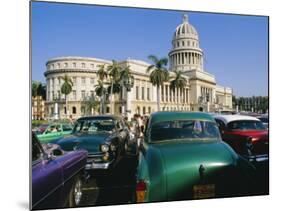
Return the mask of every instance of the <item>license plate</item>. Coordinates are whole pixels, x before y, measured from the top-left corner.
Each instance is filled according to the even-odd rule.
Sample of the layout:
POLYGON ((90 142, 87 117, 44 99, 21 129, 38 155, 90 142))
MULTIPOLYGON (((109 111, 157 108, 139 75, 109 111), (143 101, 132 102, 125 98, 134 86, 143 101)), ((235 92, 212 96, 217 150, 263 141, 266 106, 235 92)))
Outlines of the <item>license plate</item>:
POLYGON ((215 197, 215 185, 213 184, 208 184, 206 185, 194 185, 193 188, 193 198, 195 199, 210 198, 215 197))

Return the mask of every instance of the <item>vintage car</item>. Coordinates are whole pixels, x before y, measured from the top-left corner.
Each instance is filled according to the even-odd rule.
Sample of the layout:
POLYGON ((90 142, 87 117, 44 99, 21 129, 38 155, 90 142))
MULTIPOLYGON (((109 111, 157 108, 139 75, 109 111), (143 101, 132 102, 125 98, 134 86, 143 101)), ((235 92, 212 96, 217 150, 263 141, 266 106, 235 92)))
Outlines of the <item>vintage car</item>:
POLYGON ((200 112, 157 112, 152 114, 148 121, 145 132, 143 141, 140 147, 139 162, 137 172, 135 198, 132 199, 137 203, 144 202, 167 201, 173 200, 194 199, 235 196, 240 196, 254 193, 255 184, 254 179, 255 169, 252 164, 235 153, 230 146, 221 140, 220 134, 215 120, 208 114, 200 112))
POLYGON ((63 151, 58 145, 50 144, 41 144, 38 140, 35 134, 32 134, 32 196, 31 194, 32 202, 32 209, 62 208, 63 207, 73 207, 80 204, 82 197, 82 184, 87 156, 87 150, 79 150, 68 152, 63 151))
POLYGON ((269 126, 269 119, 267 114, 262 115, 256 117, 263 123, 263 124, 268 130, 269 126))
POLYGON ((250 157, 255 156, 259 160, 268 159, 269 149, 269 138, 267 129, 260 120, 255 117, 250 116, 238 115, 218 115, 214 117, 219 127, 223 141, 227 143, 238 153, 244 156, 250 157))
POLYGON ((65 135, 67 135, 71 133, 73 128, 74 127, 70 124, 66 123, 52 123, 51 125, 50 123, 43 133, 37 135, 38 138, 41 143, 48 143, 54 140, 61 138, 65 135))
POLYGON ((92 116, 79 118, 75 124, 72 134, 66 137, 53 142, 61 146, 64 150, 68 151, 76 149, 86 149, 88 152, 88 157, 86 167, 87 170, 92 170, 96 169, 103 170, 110 169, 117 164, 120 159, 122 155, 125 155, 128 142, 129 138, 129 131, 121 117, 110 115, 101 115, 99 116, 92 116))

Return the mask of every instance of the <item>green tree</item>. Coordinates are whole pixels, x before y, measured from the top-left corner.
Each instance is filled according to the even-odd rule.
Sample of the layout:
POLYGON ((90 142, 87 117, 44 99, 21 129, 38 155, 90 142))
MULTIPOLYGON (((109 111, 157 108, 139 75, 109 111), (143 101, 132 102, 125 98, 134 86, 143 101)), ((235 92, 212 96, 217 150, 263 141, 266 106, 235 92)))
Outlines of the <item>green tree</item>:
POLYGON ((67 97, 72 91, 72 89, 73 83, 71 79, 68 75, 65 75, 62 77, 63 83, 61 87, 61 93, 65 95, 65 99, 66 111, 67 116, 68 114, 68 108, 67 101, 67 97))
POLYGON ((114 60, 112 60, 112 64, 107 67, 107 71, 110 78, 110 99, 111 109, 111 113, 114 113, 114 109, 113 94, 117 93, 119 91, 120 93, 120 88, 119 90, 117 89, 119 81, 120 81, 121 68, 119 64, 114 60), (114 87, 116 88, 114 91, 114 87), (116 91, 115 93, 113 92, 116 91))
MULTIPOLYGON (((127 90, 125 91, 130 92, 132 87, 133 87, 134 82, 134 78, 132 73, 132 69, 131 71, 130 66, 125 66, 127 67, 122 68, 120 75, 120 81, 121 87, 122 97, 124 97, 124 90, 127 90)), ((123 103, 123 99, 121 99, 122 101, 122 106, 124 107, 125 105, 123 103)))
POLYGON ((150 72, 150 81, 154 87, 155 85, 157 89, 157 110, 160 111, 160 85, 161 87, 164 83, 164 82, 168 81, 169 77, 169 73, 166 67, 168 60, 167 58, 163 58, 159 59, 155 56, 154 55, 150 55, 148 58, 154 63, 147 68, 147 72, 150 72))
POLYGON ((93 115, 97 108, 98 108, 99 104, 99 101, 95 98, 97 97, 91 96, 89 98, 85 99, 82 101, 82 105, 85 109, 85 114, 88 115, 93 115))
MULTIPOLYGON (((174 72, 173 70, 174 75, 169 79, 173 79, 170 81, 170 85, 172 89, 174 92, 174 94, 176 89, 182 90, 187 84, 187 81, 185 77, 184 77, 182 72, 180 71, 175 70, 174 72)), ((179 111, 179 99, 177 102, 177 108, 179 111)))
POLYGON ((96 87, 95 90, 98 97, 99 95, 100 99, 100 114, 104 114, 105 106, 105 98, 106 90, 104 84, 105 86, 105 84, 104 80, 107 79, 108 75, 108 74, 105 68, 105 65, 99 65, 99 68, 97 72, 98 78, 99 78, 98 83, 95 87, 96 87))

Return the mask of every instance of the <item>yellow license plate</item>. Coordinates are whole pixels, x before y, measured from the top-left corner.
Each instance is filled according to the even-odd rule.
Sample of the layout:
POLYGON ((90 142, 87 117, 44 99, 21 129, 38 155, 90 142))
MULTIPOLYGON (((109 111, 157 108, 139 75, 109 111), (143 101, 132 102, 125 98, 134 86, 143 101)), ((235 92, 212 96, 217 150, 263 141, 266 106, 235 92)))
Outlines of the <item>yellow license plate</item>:
POLYGON ((208 184, 206 185, 194 185, 193 188, 193 198, 196 199, 210 198, 215 197, 215 185, 213 184, 208 184))

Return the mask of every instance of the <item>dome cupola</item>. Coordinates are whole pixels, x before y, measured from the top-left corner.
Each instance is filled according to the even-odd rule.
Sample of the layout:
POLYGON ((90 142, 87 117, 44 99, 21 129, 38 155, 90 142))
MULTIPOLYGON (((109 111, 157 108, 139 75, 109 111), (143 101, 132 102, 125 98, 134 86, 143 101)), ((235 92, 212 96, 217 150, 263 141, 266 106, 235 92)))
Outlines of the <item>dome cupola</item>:
POLYGON ((169 53, 169 62, 171 70, 183 70, 181 71, 191 70, 195 69, 203 71, 203 52, 199 46, 199 37, 197 31, 194 26, 189 23, 188 16, 187 14, 184 14, 181 24, 177 26, 174 32, 172 43, 172 49, 169 53))

